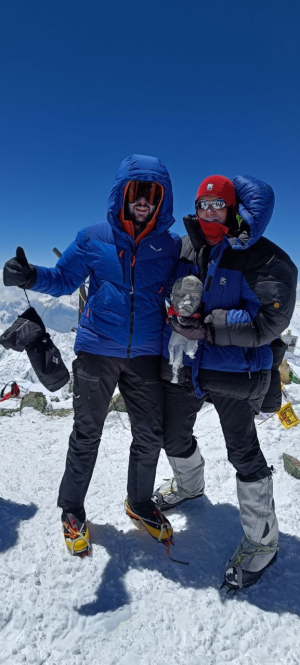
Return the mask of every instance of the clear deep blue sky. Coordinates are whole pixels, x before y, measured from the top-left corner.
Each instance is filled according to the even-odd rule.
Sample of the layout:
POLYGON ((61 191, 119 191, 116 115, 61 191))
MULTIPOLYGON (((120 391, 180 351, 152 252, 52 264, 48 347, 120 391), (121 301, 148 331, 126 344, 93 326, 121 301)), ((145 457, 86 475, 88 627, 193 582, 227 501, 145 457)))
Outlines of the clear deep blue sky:
POLYGON ((65 250, 80 228, 105 219, 107 199, 117 167, 131 152, 159 156, 169 170, 173 184, 175 225, 173 229, 183 234, 182 216, 192 211, 196 187, 205 176, 218 173, 231 177, 241 173, 254 175, 272 185, 276 195, 275 213, 266 235, 286 249, 300 267, 300 170, 299 166, 300 140, 299 32, 300 0, 214 0, 204 2, 200 0, 6 0, 0 10, 1 157, 0 164, 1 264, 13 255, 17 244, 23 245, 31 262, 43 265, 54 265, 53 245, 65 250))

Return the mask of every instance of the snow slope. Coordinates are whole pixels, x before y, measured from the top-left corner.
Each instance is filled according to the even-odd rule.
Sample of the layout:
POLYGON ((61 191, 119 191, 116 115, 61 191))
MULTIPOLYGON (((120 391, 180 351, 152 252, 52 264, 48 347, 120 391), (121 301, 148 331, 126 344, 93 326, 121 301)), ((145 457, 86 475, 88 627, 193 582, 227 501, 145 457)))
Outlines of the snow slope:
MULTIPOLYGON (((228 596, 219 590, 226 562, 241 536, 235 486, 235 472, 226 459, 225 446, 216 412, 211 405, 206 405, 198 417, 195 431, 206 461, 206 496, 184 504, 168 514, 175 531, 173 557, 190 562, 184 566, 169 561, 164 547, 158 544, 138 525, 126 516, 123 508, 130 441, 130 424, 126 414, 110 413, 107 417, 97 463, 86 502, 94 555, 84 560, 69 557, 60 532, 60 511, 55 507, 58 487, 63 471, 69 433, 72 427, 72 416, 62 418, 46 416, 30 409, 24 409, 21 415, 0 418, 1 463, 0 468, 0 665, 170 665, 245 665, 300 665, 300 625, 300 503, 299 498, 300 482, 287 474, 283 469, 282 453, 287 452, 300 459, 300 426, 286 431, 275 416, 257 427, 264 454, 277 471, 274 477, 276 508, 281 532, 279 558, 253 588, 228 596)), ((26 355, 6 351, 0 347, 0 370, 1 384, 10 379, 16 379, 27 390, 34 378, 26 355)), ((73 356, 74 332, 64 335, 52 333, 69 369, 73 356)), ((157 485, 169 476, 169 466, 163 453, 157 471, 157 485)), ((300 386, 292 385, 287 390, 300 417, 300 386)), ((291 329, 300 334, 300 303, 298 299, 291 329)), ((291 358, 299 374, 300 355, 291 358)))
POLYGON ((296 303, 294 313, 289 327, 292 331, 293 334, 298 336, 299 337, 297 346, 300 351, 300 283, 298 283, 297 294, 296 303))
MULTIPOLYGON (((57 492, 63 469, 72 417, 52 418, 26 408, 22 414, 0 420, 1 452, 0 485, 0 570, 1 582, 0 635, 1 641, 0 664, 73 665, 218 665, 299 664, 300 606, 300 550, 299 527, 300 519, 299 482, 283 470, 282 455, 284 450, 300 458, 299 427, 286 431, 275 416, 258 427, 264 454, 277 471, 274 477, 276 506, 281 532, 279 557, 254 588, 242 591, 232 597, 219 590, 226 561, 241 536, 233 469, 227 461, 224 443, 216 413, 211 405, 206 405, 197 420, 196 431, 206 462, 206 496, 184 504, 169 514, 176 535, 172 555, 190 563, 184 566, 169 561, 164 547, 156 543, 143 528, 126 516, 123 509, 130 438, 130 428, 127 414, 110 413, 107 418, 97 464, 86 502, 94 555, 83 560, 70 557, 65 548, 60 531, 60 511, 55 507, 57 492)), ((170 476, 168 462, 162 453, 157 473, 157 483, 170 476)), ((292 391, 300 413, 300 386, 293 386, 292 391)))
MULTIPOLYGON (((69 332, 72 328, 77 326, 78 320, 78 290, 70 296, 62 296, 59 298, 54 298, 48 295, 28 291, 28 296, 30 300, 30 304, 34 307, 42 318, 46 327, 59 332, 69 332)), ((23 290, 16 287, 4 287, 2 280, 2 271, 0 271, 0 328, 5 329, 9 327, 17 317, 29 307, 23 290)))

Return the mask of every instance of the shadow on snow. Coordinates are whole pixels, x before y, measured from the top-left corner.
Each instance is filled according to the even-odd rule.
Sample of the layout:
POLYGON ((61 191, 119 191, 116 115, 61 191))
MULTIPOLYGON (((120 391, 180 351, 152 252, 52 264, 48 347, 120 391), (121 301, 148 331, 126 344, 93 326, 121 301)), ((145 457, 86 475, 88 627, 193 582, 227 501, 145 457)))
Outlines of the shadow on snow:
POLYGON ((18 539, 18 530, 21 521, 30 519, 34 516, 38 509, 34 504, 24 505, 26 504, 18 504, 4 499, 0 497, 0 552, 4 552, 15 545, 18 539))
MULTIPOLYGON (((100 525, 90 523, 90 531, 92 543, 103 546, 110 555, 110 559, 104 571, 101 583, 94 602, 82 606, 78 611, 81 615, 95 615, 99 613, 112 612, 130 603, 131 599, 126 587, 124 577, 128 571, 134 568, 138 570, 146 569, 160 574, 185 588, 200 589, 212 588, 219 590, 223 577, 225 564, 237 545, 242 535, 238 510, 230 504, 213 504, 205 497, 181 505, 176 511, 186 519, 185 529, 174 535, 175 547, 171 547, 171 556, 189 562, 188 566, 180 565, 169 560, 165 548, 154 541, 140 524, 136 530, 125 533, 108 524, 100 525)), ((250 603, 265 611, 280 613, 287 612, 300 615, 300 577, 298 573, 300 557, 300 538, 281 533, 280 538, 280 550, 276 562, 268 569, 256 585, 248 589, 237 592, 234 597, 237 601, 250 603)), ((219 595, 222 602, 231 602, 231 598, 222 590, 219 595)))

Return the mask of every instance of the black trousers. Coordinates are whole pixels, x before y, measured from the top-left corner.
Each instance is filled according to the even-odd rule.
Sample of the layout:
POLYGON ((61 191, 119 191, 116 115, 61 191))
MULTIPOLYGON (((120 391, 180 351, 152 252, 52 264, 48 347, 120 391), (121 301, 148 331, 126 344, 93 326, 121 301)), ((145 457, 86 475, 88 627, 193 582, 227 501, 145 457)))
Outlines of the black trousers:
POLYGON ((149 500, 152 494, 158 458, 163 442, 163 386, 160 380, 160 356, 141 356, 128 360, 79 352, 73 363, 74 383, 74 426, 69 441, 65 472, 59 489, 58 506, 74 513, 81 513, 97 457, 100 440, 109 404, 117 383, 126 405, 130 419, 133 439, 131 444, 128 474, 128 497, 132 504, 143 503, 149 500))
MULTIPOLYGON (((227 449, 228 459, 232 464, 241 480, 257 480, 270 475, 271 471, 268 466, 259 444, 254 419, 259 399, 263 401, 265 393, 268 389, 270 376, 267 372, 265 376, 253 376, 253 388, 252 395, 255 399, 255 408, 247 399, 243 400, 209 393, 210 400, 214 405, 218 413, 227 449)), ((198 399, 194 393, 186 391, 182 386, 165 382, 164 408, 165 412, 164 425, 164 448, 167 455, 177 457, 188 457, 195 451, 195 439, 193 435, 193 428, 198 414, 205 400, 198 399)), ((249 380, 246 374, 245 379, 249 380)))

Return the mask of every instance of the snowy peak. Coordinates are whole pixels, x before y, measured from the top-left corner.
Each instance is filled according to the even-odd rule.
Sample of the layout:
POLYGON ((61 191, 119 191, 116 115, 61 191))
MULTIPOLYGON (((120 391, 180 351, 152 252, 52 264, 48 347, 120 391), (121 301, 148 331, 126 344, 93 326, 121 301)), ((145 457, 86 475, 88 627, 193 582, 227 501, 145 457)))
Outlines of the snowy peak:
MULTIPOLYGON (((59 332, 70 332, 72 328, 77 326, 78 320, 78 290, 70 296, 62 296, 58 299, 51 296, 28 291, 28 296, 31 304, 42 318, 46 327, 59 332)), ((6 287, 0 282, 0 327, 3 330, 9 327, 19 315, 28 308, 28 303, 26 299, 24 291, 16 287, 6 287)))

